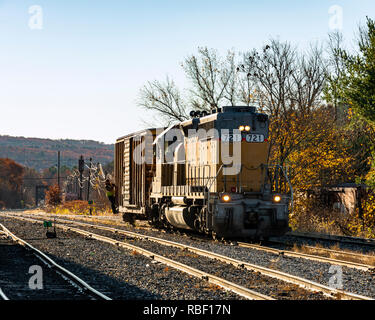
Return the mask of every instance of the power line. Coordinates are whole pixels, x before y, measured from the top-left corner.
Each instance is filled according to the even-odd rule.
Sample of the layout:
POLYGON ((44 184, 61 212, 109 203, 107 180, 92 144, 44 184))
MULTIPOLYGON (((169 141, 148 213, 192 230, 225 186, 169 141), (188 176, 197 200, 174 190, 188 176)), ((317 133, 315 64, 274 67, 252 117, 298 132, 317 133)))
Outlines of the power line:
MULTIPOLYGON (((23 162, 56 162, 56 160, 38 159, 17 159, 6 157, 6 158, 14 161, 23 162)), ((77 159, 73 159, 73 158, 71 159, 64 159, 60 161, 62 162, 77 162, 77 159)))
MULTIPOLYGON (((23 180, 51 180, 56 179, 56 180, 59 178, 55 177, 50 177, 52 178, 23 178, 23 180)), ((65 179, 69 177, 67 176, 63 177, 60 177, 60 179, 65 179)))

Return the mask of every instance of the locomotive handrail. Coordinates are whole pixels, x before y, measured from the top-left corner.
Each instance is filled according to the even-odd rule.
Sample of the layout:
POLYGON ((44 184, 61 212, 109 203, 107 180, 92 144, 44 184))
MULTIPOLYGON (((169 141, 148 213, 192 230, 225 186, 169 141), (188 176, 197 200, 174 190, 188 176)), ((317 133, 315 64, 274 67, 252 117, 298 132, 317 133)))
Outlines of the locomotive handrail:
POLYGON ((291 194, 293 191, 292 186, 290 182, 289 178, 286 172, 285 171, 283 166, 277 164, 275 165, 267 165, 266 164, 267 168, 272 168, 281 169, 282 173, 286 180, 289 186, 291 194))
POLYGON ((211 167, 209 164, 201 165, 192 165, 188 162, 186 162, 187 166, 188 178, 187 176, 188 185, 190 185, 193 181, 196 182, 198 178, 198 180, 202 180, 204 185, 204 180, 206 179, 210 179, 211 177, 211 167), (198 168, 203 168, 203 173, 202 177, 197 178, 196 170, 198 168), (205 170, 207 166, 209 170, 208 178, 205 178, 205 170), (191 176, 190 173, 192 173, 192 168, 196 169, 194 170, 195 173, 193 178, 193 173, 191 176))
MULTIPOLYGON (((217 178, 219 174, 224 166, 225 165, 221 165, 215 177, 211 177, 208 179, 213 179, 213 180, 208 188, 208 192, 211 187, 213 183, 217 178)), ((205 187, 207 190, 207 187, 210 181, 208 181, 205 187)))
POLYGON ((280 169, 283 175, 287 182, 289 187, 290 201, 291 204, 290 213, 293 211, 293 203, 294 193, 292 185, 290 181, 289 177, 285 171, 285 168, 282 166, 278 164, 274 165, 266 165, 267 169, 272 168, 280 169))
MULTIPOLYGON (((211 178, 209 178, 213 180, 208 188, 207 187, 209 183, 209 180, 207 183, 205 187, 205 192, 207 192, 207 211, 210 212, 209 206, 210 194, 210 190, 209 190, 211 187, 214 181, 216 180, 224 165, 222 164, 219 169, 215 177, 211 178)), ((205 202, 206 201, 206 197, 205 196, 204 201, 205 202)), ((206 205, 206 203, 204 203, 204 204, 205 207, 206 205)))

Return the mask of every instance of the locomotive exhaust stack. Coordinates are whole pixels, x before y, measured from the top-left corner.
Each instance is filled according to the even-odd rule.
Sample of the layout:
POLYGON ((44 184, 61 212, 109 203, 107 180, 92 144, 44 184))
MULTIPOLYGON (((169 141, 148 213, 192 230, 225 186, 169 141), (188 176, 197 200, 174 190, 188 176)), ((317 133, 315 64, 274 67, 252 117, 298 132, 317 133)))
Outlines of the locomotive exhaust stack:
POLYGON ((120 211, 125 215, 130 213, 142 215, 148 218, 150 222, 159 226, 172 226, 176 228, 188 229, 228 238, 232 237, 263 238, 283 234, 288 231, 288 216, 293 193, 285 168, 269 164, 269 117, 265 114, 257 113, 255 107, 223 107, 210 114, 201 112, 190 112, 193 118, 168 128, 152 128, 117 139, 115 151, 115 175, 118 193, 117 197, 120 211))

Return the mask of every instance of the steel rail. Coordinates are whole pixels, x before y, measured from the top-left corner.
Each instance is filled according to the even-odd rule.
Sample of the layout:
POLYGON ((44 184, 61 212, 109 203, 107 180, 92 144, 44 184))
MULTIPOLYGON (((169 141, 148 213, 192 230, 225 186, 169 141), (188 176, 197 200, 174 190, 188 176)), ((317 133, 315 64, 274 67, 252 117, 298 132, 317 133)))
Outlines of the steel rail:
POLYGON ((8 301, 9 299, 1 289, 0 287, 0 298, 4 300, 8 301))
POLYGON ((243 247, 258 250, 275 254, 279 255, 292 257, 297 258, 301 258, 321 262, 353 268, 365 271, 375 271, 375 267, 373 266, 359 263, 341 260, 330 258, 314 255, 279 249, 267 247, 259 245, 241 242, 237 242, 240 247, 243 247))
MULTIPOLYGON (((320 247, 316 247, 302 244, 302 247, 313 251, 320 252, 320 254, 329 254, 345 256, 350 258, 361 259, 361 260, 367 258, 371 259, 375 259, 375 256, 368 255, 363 253, 355 252, 351 252, 340 250, 342 251, 320 247)), ((271 243, 286 245, 287 246, 291 246, 291 243, 287 241, 276 240, 271 240, 267 241, 271 243)), ((375 268, 375 266, 373 266, 369 265, 369 267, 375 268)))
POLYGON ((372 298, 344 291, 339 289, 331 288, 313 281, 302 278, 279 271, 252 264, 215 253, 176 242, 154 237, 114 228, 96 225, 93 225, 86 223, 57 218, 61 222, 84 226, 109 231, 120 234, 123 234, 133 238, 137 238, 156 242, 162 244, 179 248, 184 249, 196 254, 213 259, 215 259, 239 267, 258 272, 264 275, 297 285, 305 289, 312 291, 319 291, 330 297, 334 296, 349 300, 373 300, 372 298))
POLYGON ((336 255, 344 255, 349 257, 362 259, 365 258, 375 258, 375 256, 373 256, 365 254, 357 253, 353 252, 341 251, 325 248, 314 247, 310 246, 304 246, 304 247, 315 251, 319 251, 327 253, 335 254, 336 255))
POLYGON ((78 277, 63 267, 59 265, 45 254, 28 243, 15 235, 4 226, 5 225, 0 224, 0 226, 8 236, 9 236, 16 242, 27 248, 31 249, 41 260, 49 265, 49 266, 54 268, 68 278, 77 285, 85 291, 89 291, 91 295, 100 300, 110 300, 112 299, 103 294, 93 288, 83 280, 78 277))
POLYGON ((104 216, 106 215, 100 216, 84 214, 80 215, 74 214, 53 214, 45 212, 40 212, 26 213, 19 211, 1 211, 0 209, 0 215, 24 216, 26 215, 31 216, 50 217, 54 217, 58 216, 67 218, 78 219, 84 219, 91 220, 95 219, 102 220, 107 220, 111 222, 115 222, 118 221, 123 222, 121 215, 113 216, 104 216))
MULTIPOLYGON (((173 260, 144 249, 137 246, 116 240, 90 232, 75 228, 59 224, 55 224, 56 227, 67 231, 72 231, 93 239, 97 240, 130 250, 134 251, 173 268, 191 275, 205 280, 212 284, 218 285, 226 290, 229 290, 248 299, 255 300, 275 300, 274 298, 267 296, 244 287, 219 277, 210 274, 173 260)), ((43 223, 43 221, 16 216, 13 218, 36 223, 43 223)))
MULTIPOLYGON (((375 267, 370 265, 330 258, 307 254, 273 248, 252 244, 241 242, 237 242, 240 247, 244 247, 263 251, 279 255, 288 256, 297 258, 301 258, 338 265, 354 268, 365 271, 375 271, 375 267)), ((145 239, 152 241, 156 241, 163 244, 168 245, 172 245, 184 249, 189 249, 186 245, 180 244, 176 242, 170 241, 163 239, 150 236, 143 236, 137 233, 132 232, 128 231, 120 231, 124 234, 134 237, 145 239)), ((86 223, 74 221, 75 225, 87 226, 93 228, 98 228, 98 226, 86 223)), ((109 231, 117 233, 119 229, 112 228, 110 227, 100 226, 100 229, 109 231)), ((59 221, 66 223, 72 223, 72 221, 67 220, 58 218, 59 221)))
POLYGON ((363 238, 346 236, 332 235, 316 233, 298 232, 293 231, 295 232, 289 232, 285 235, 290 236, 303 238, 307 238, 321 240, 337 241, 338 242, 354 244, 359 245, 364 245, 368 246, 375 247, 375 239, 363 238))

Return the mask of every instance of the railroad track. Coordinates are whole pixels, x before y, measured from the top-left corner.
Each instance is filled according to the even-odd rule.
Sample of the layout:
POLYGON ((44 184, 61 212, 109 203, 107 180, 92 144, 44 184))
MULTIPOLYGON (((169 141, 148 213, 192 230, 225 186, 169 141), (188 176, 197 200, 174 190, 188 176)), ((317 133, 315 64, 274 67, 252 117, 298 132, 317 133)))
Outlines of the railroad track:
MULTIPOLYGON (((292 257, 299 258, 338 265, 365 271, 375 272, 375 266, 357 261, 371 260, 374 260, 374 257, 363 254, 329 249, 303 245, 311 253, 302 253, 290 250, 272 248, 264 245, 259 245, 237 241, 237 244, 242 247, 246 247, 271 253, 278 255, 282 255, 292 257), (332 258, 334 257, 340 257, 338 258, 332 258)), ((92 216, 65 215, 64 217, 75 220, 82 220, 91 221, 97 218, 100 218, 97 220, 121 221, 120 217, 92 216)), ((290 247, 290 243, 286 241, 274 240, 267 242, 271 243, 280 244, 290 247)), ((56 218, 56 215, 51 214, 47 214, 47 216, 56 218)), ((159 232, 159 229, 152 229, 150 230, 159 232)), ((42 214, 38 214, 38 216, 46 216, 42 214)), ((196 239, 202 240, 202 236, 196 239)))
MULTIPOLYGON (((319 255, 310 254, 297 252, 288 250, 272 248, 267 246, 248 243, 242 242, 236 242, 241 247, 249 248, 262 251, 285 256, 310 260, 333 264, 334 265, 338 265, 365 271, 375 272, 375 266, 344 260, 330 258, 319 255)), ((342 251, 338 251, 334 250, 317 248, 309 246, 304 247, 321 254, 330 254, 335 255, 345 256, 353 258, 354 257, 358 259, 367 257, 360 254, 350 253, 346 253, 342 251)), ((281 241, 276 243, 282 243, 281 241)))
MULTIPOLYGON (((215 259, 234 266, 257 272, 265 276, 277 279, 300 287, 315 292, 321 292, 329 297, 340 297, 341 299, 360 300, 372 300, 371 298, 337 289, 331 288, 315 282, 299 277, 272 269, 263 267, 234 259, 212 252, 184 244, 133 232, 114 228, 57 218, 57 221, 67 224, 89 228, 96 228, 96 229, 124 235, 129 238, 146 240, 158 243, 163 245, 182 249, 206 258, 215 259)), ((156 254, 130 244, 128 244, 83 230, 71 227, 56 224, 56 227, 73 231, 98 240, 114 244, 118 246, 124 246, 129 249, 134 250, 140 250, 140 253, 155 258, 157 256, 157 260, 170 266, 174 266, 172 261, 156 254)), ((41 223, 43 221, 17 216, 17 218, 26 221, 41 223)), ((210 275, 199 274, 200 277, 205 277, 208 279, 215 279, 210 275)), ((198 275, 196 271, 191 274, 198 275)), ((217 279, 213 283, 218 284, 217 279)))
MULTIPOLYGON (((291 237, 300 238, 331 241, 338 243, 343 243, 359 245, 367 246, 375 248, 375 239, 371 239, 354 237, 346 236, 330 235, 318 233, 298 232, 292 231, 294 232, 289 232, 285 235, 291 237)), ((60 215, 66 218, 74 219, 87 220, 101 220, 111 222, 123 222, 121 215, 113 216, 103 216, 81 215, 75 215, 60 215)), ((44 217, 56 217, 56 214, 41 213, 38 212, 30 214, 28 212, 27 215, 37 216, 44 217)), ((19 210, 10 211, 0 211, 0 214, 22 215, 26 214, 19 210)))
POLYGON ((9 299, 4 293, 1 288, 0 290, 0 298, 3 300, 9 300, 9 299))
POLYGON ((332 241, 333 242, 351 244, 371 247, 375 248, 375 239, 360 238, 356 237, 344 236, 332 235, 313 233, 295 232, 291 232, 286 234, 286 236, 290 236, 292 237, 309 239, 318 240, 332 241))
MULTIPOLYGON (((80 229, 58 224, 55 224, 56 228, 59 228, 65 231, 72 231, 89 238, 97 240, 114 245, 118 247, 124 248, 143 255, 152 259, 153 261, 162 263, 167 266, 171 267, 188 274, 206 280, 210 283, 221 287, 226 290, 229 290, 245 298, 253 300, 275 300, 272 297, 262 294, 221 278, 194 268, 182 263, 173 260, 141 248, 137 246, 113 239, 97 234, 80 229)), ((25 221, 36 223, 43 223, 43 221, 24 217, 17 216, 13 218, 25 221)))
POLYGON ((10 300, 15 299, 28 300, 55 299, 59 300, 63 299, 104 300, 111 300, 109 297, 91 287, 83 280, 68 270, 58 264, 45 254, 17 236, 8 230, 4 225, 0 224, 0 228, 3 236, 0 242, 4 247, 0 255, 2 258, 0 262, 1 270, 0 275, 7 279, 3 283, 0 289, 0 298, 4 300, 10 300), (49 283, 42 289, 31 289, 27 286, 28 282, 25 282, 24 272, 32 265, 35 265, 35 261, 40 262, 46 266, 43 270, 43 283, 49 283))

